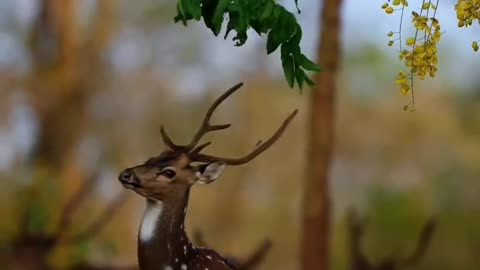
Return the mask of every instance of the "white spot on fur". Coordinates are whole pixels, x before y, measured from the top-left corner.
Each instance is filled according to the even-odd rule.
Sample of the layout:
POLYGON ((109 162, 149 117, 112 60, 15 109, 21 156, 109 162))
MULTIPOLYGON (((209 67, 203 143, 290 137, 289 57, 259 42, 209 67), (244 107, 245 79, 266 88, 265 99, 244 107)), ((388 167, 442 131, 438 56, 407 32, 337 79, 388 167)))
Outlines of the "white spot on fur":
POLYGON ((187 270, 187 265, 186 264, 182 264, 181 266, 181 270, 187 270))
POLYGON ((166 266, 165 265, 164 270, 173 270, 172 266, 168 266, 170 265, 166 266))
MULTIPOLYGON (((146 209, 140 228, 140 232, 139 237, 142 242, 147 242, 151 240, 154 235, 157 224, 160 217, 162 213, 163 208, 163 204, 160 202, 149 202, 146 209)), ((164 270, 171 270, 166 268, 170 266, 166 266, 164 270)))
POLYGON ((208 255, 206 257, 210 260, 212 260, 212 257, 208 255))

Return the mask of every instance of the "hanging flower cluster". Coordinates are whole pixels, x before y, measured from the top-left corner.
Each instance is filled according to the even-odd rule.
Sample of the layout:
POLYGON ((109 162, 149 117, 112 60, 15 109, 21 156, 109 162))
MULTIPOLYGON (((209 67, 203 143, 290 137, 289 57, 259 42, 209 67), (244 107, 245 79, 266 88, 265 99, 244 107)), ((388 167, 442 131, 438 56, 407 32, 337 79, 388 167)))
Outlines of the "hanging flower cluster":
POLYGON ((395 82, 399 85, 401 94, 411 96, 411 102, 404 106, 405 110, 415 111, 415 102, 413 88, 414 76, 424 80, 426 76, 434 77, 438 69, 437 45, 441 37, 440 25, 438 20, 435 16, 439 0, 432 4, 432 0, 423 0, 418 12, 414 11, 411 12, 411 22, 415 29, 415 34, 406 38, 402 38, 402 26, 408 3, 406 0, 390 0, 381 6, 387 14, 392 14, 396 12, 400 12, 400 25, 397 32, 390 31, 386 34, 390 39, 387 45, 392 46, 397 42, 399 50, 399 58, 404 65, 404 69, 397 74, 395 82))
MULTIPOLYGON (((419 1, 421 5, 411 12, 411 22, 415 30, 415 34, 406 38, 402 38, 402 27, 404 19, 404 15, 409 4, 406 0, 387 0, 381 7, 385 13, 390 14, 400 13, 400 22, 398 32, 390 31, 386 34, 390 39, 387 44, 391 46, 398 44, 399 57, 404 65, 404 69, 397 74, 395 82, 399 85, 401 94, 411 96, 411 101, 403 109, 415 111, 415 103, 413 87, 414 76, 424 80, 427 76, 434 77, 438 69, 437 45, 442 35, 439 22, 436 13, 439 0, 425 0, 419 1)), ((455 9, 459 28, 466 28, 475 24, 480 25, 480 0, 456 0, 455 9)), ((472 49, 477 52, 480 46, 480 39, 471 43, 472 49)))
MULTIPOLYGON (((458 26, 459 28, 471 26, 475 21, 480 24, 480 0, 457 0, 455 7, 455 9, 458 21, 458 26)), ((479 50, 479 41, 472 41, 472 47, 475 52, 479 50)))

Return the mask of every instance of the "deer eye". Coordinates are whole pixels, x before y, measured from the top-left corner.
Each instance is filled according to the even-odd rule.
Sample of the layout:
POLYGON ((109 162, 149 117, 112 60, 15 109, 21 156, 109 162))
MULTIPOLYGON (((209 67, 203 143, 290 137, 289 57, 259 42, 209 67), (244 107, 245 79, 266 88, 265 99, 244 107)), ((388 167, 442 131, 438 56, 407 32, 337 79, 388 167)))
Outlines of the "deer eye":
POLYGON ((168 178, 173 180, 175 178, 176 174, 175 170, 173 168, 167 167, 168 168, 164 168, 160 173, 162 175, 168 178))

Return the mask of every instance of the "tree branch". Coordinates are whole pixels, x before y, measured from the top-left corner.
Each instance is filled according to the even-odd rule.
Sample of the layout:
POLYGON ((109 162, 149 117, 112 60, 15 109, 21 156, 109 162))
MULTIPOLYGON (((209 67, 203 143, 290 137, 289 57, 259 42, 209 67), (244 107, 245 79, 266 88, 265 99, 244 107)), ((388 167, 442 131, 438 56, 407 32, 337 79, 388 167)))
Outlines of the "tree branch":
POLYGON ((424 225, 417 241, 417 245, 415 249, 410 256, 398 261, 397 264, 402 268, 411 266, 417 264, 424 256, 426 252, 430 245, 432 237, 437 225, 436 221, 432 216, 424 225))
POLYGON ((122 194, 117 195, 115 199, 111 201, 95 221, 81 233, 76 236, 69 238, 65 239, 65 242, 69 243, 73 243, 88 240, 94 237, 102 231, 102 230, 108 223, 111 219, 113 215, 121 206, 125 201, 127 197, 125 193, 120 193, 122 194))
POLYGON ((350 270, 367 270, 372 268, 370 263, 362 248, 362 241, 365 232, 365 228, 366 218, 360 218, 357 213, 354 209, 350 209, 347 215, 347 228, 349 241, 350 263, 350 270))
POLYGON ((71 222, 71 218, 73 214, 78 208, 84 200, 93 190, 95 186, 99 179, 98 176, 99 172, 96 170, 83 184, 81 188, 75 193, 65 206, 60 216, 59 224, 58 225, 57 234, 59 237, 66 231, 69 226, 71 222))
POLYGON ((263 262, 266 256, 272 245, 272 242, 268 239, 266 239, 257 247, 253 253, 237 266, 238 270, 250 270, 254 269, 262 262, 263 262))

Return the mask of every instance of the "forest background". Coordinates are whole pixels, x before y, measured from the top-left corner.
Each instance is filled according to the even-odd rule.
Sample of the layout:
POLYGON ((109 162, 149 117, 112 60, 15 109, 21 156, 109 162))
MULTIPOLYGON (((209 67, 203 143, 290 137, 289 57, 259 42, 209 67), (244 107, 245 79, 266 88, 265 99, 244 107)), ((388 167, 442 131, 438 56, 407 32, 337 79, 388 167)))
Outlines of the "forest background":
MULTIPOLYGON (((136 262, 136 231, 144 206, 143 200, 130 193, 124 193, 116 179, 118 171, 158 153, 162 148, 158 127, 163 123, 177 140, 186 141, 201 121, 200 117, 215 96, 240 80, 246 83, 245 88, 218 111, 217 120, 234 124, 230 130, 211 136, 215 143, 209 151, 227 155, 246 152, 261 138, 266 137, 293 108, 300 108, 299 117, 275 146, 249 165, 228 169, 219 181, 209 186, 194 187, 188 220, 190 231, 201 231, 209 244, 222 253, 245 257, 266 237, 274 242, 260 269, 297 269, 299 264, 300 212, 307 145, 307 105, 311 89, 300 94, 285 83, 278 55, 266 56, 265 40, 252 35, 244 47, 233 47, 231 41, 213 37, 201 23, 191 23, 188 28, 172 22, 175 6, 172 1, 48 1, 53 9, 62 7, 61 47, 50 46, 52 33, 45 23, 48 13, 42 13, 42 0, 1 0, 0 5, 0 176, 2 183, 0 198, 0 263, 12 265, 32 259, 3 257, 15 248, 23 229, 34 235, 44 235, 64 226, 67 237, 73 235, 71 243, 57 246, 48 256, 48 264, 63 269, 85 265, 130 266, 136 262), (90 189, 82 195, 77 192, 86 186, 90 189)), ((345 0, 342 11, 342 60, 338 83, 336 142, 331 176, 332 220, 331 269, 347 269, 349 262, 347 214, 351 208, 366 217, 364 249, 373 261, 389 256, 404 256, 414 248, 421 228, 432 215, 436 218, 436 231, 422 261, 411 269, 475 269, 480 263, 480 166, 480 94, 478 74, 480 63, 469 45, 479 31, 458 29, 451 1, 441 2, 438 17, 442 19, 443 38, 439 46, 440 69, 436 79, 416 83, 416 113, 404 112, 403 105, 409 101, 400 95, 393 81, 400 66, 395 50, 387 46, 386 32, 398 28, 398 18, 386 16, 377 2, 345 0)), ((320 2, 312 0, 298 2, 302 11, 297 17, 304 30, 302 46, 308 56, 316 57, 320 27, 320 2)), ((282 1, 291 10, 296 11, 293 1, 282 1)))

